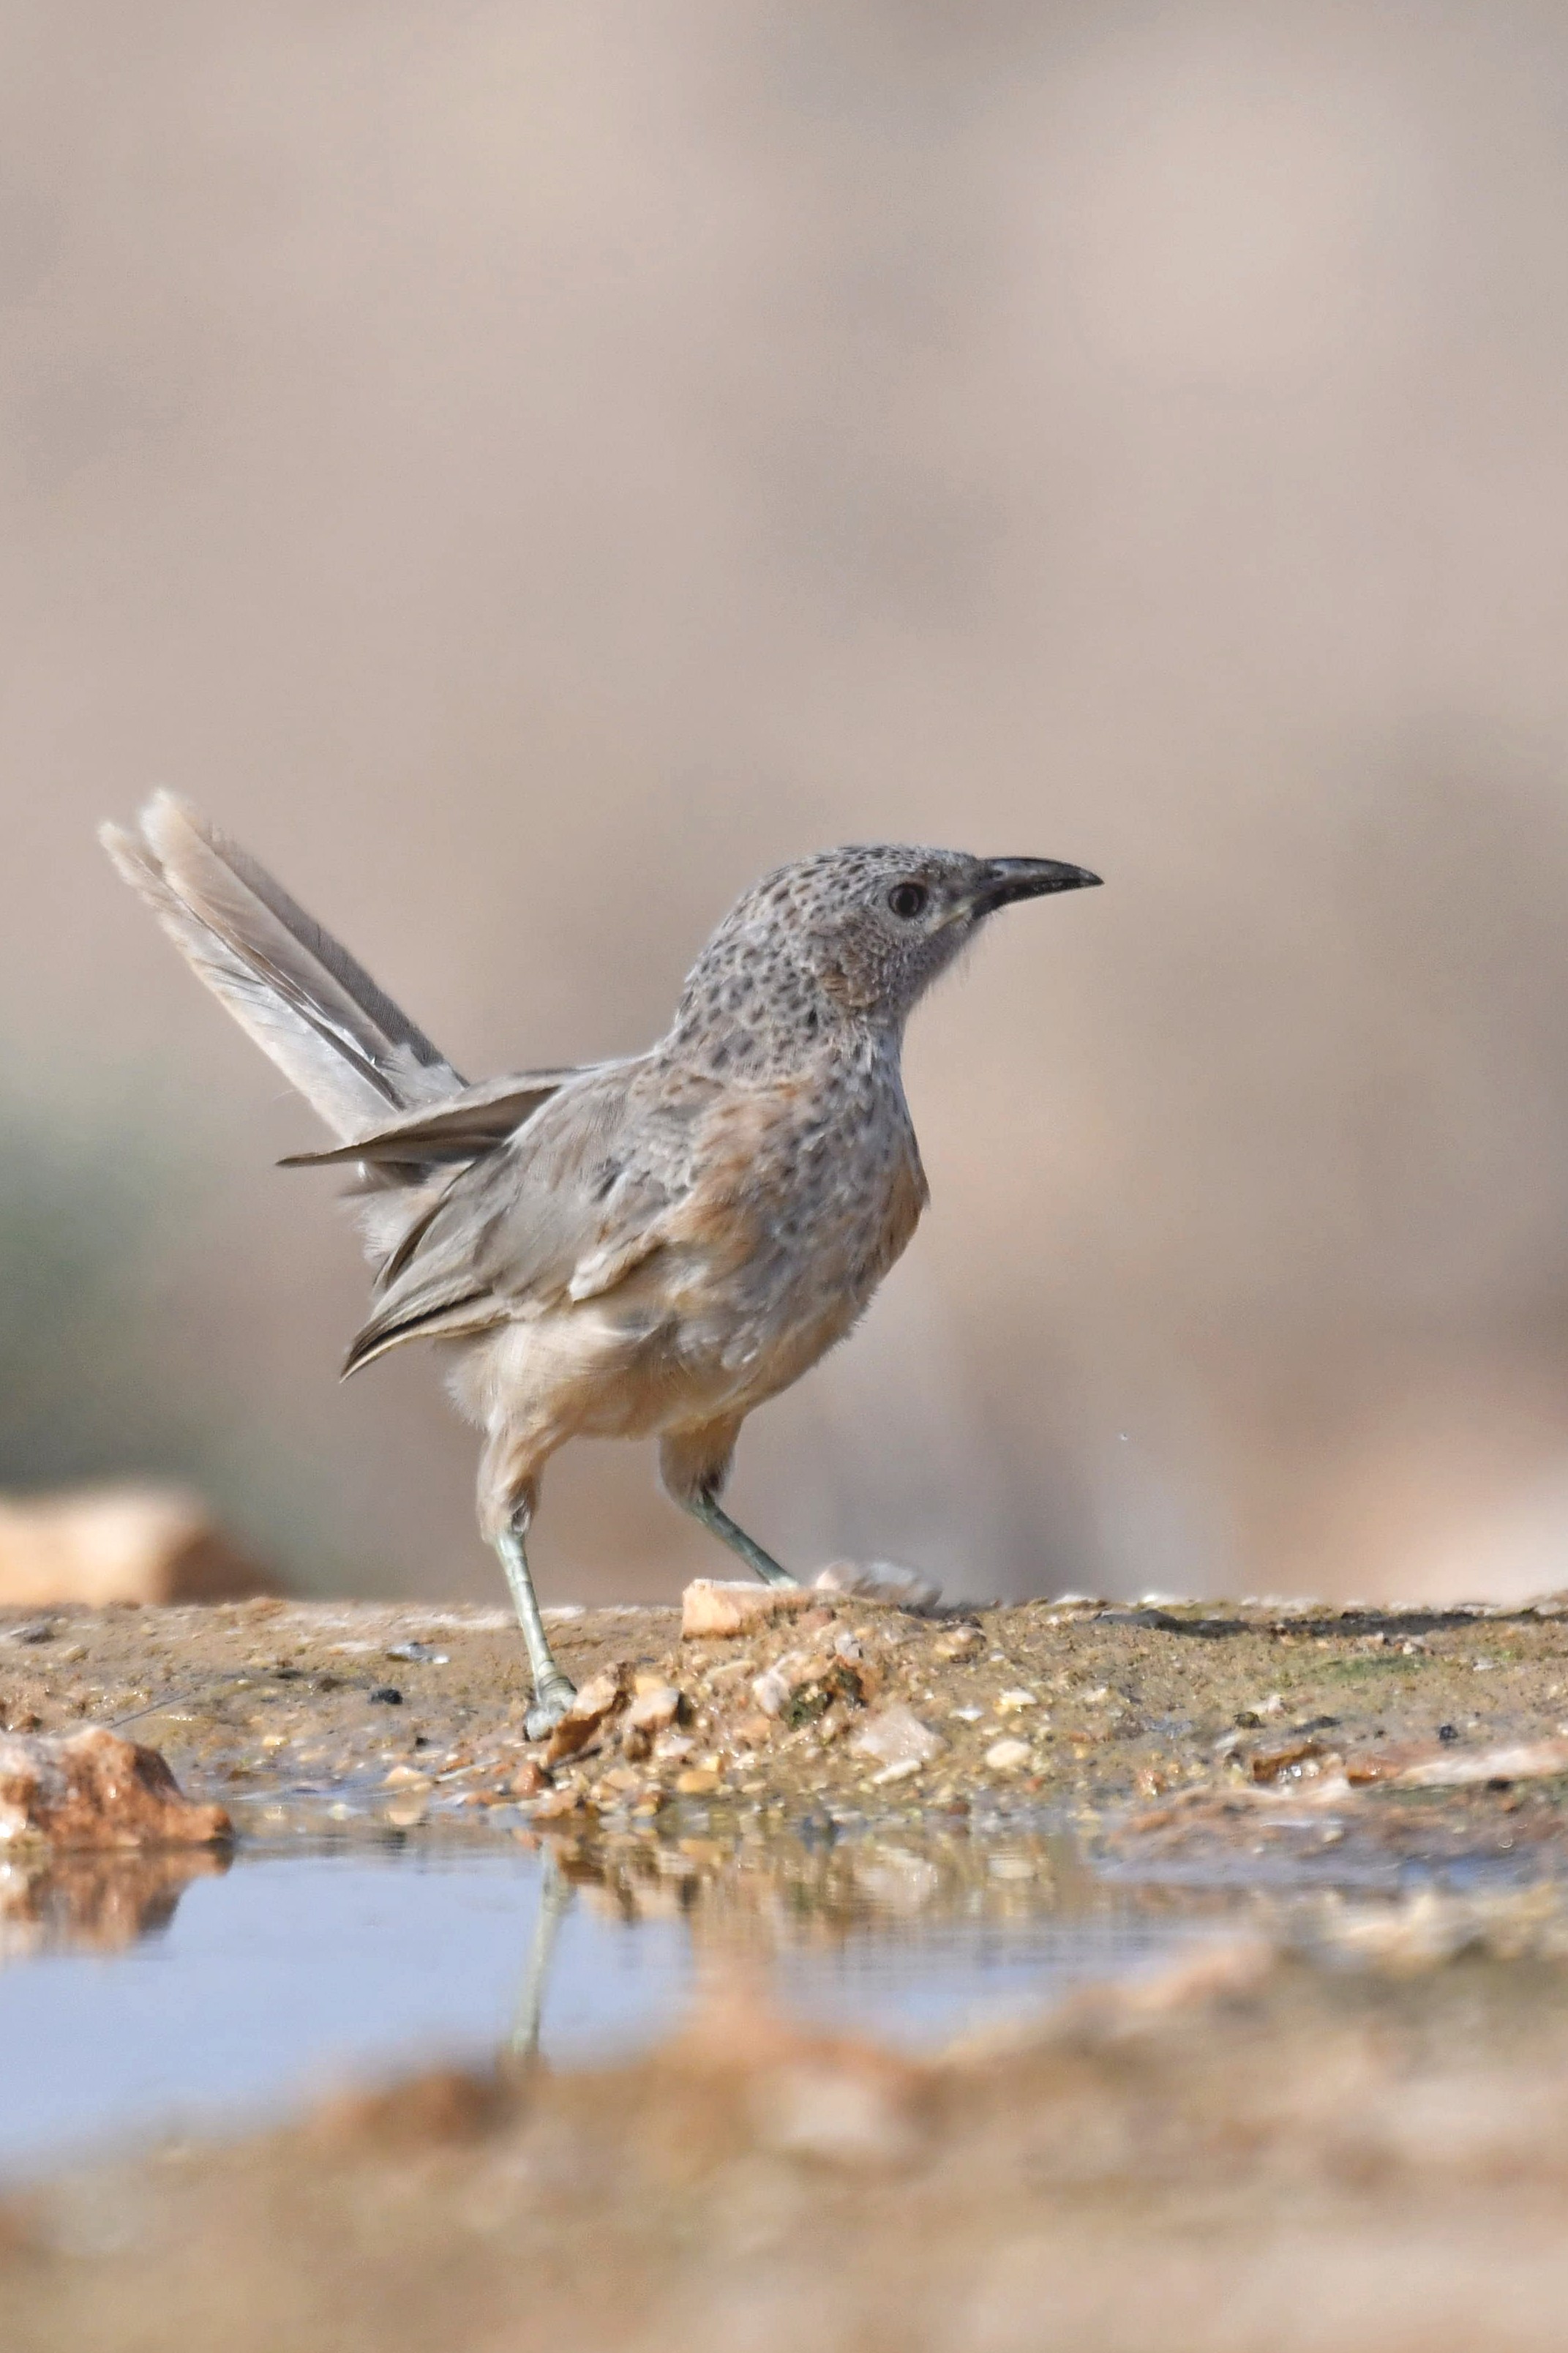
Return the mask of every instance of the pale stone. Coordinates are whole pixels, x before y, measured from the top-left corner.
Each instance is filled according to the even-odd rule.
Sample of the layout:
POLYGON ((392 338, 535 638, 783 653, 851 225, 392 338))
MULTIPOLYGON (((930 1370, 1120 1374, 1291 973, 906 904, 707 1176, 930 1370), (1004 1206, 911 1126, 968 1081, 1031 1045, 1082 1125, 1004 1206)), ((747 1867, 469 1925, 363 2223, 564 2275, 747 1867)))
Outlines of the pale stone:
POLYGON ((882 1561, 862 1564, 842 1561, 826 1566, 814 1581, 816 1592, 835 1593, 920 1613, 931 1609, 941 1600, 941 1587, 935 1580, 900 1565, 882 1561))
POLYGON ((230 1819, 221 1807, 186 1800, 160 1753, 92 1726, 68 1737, 0 1736, 0 1845, 33 1841, 79 1848, 212 1844, 231 1836, 230 1819))
POLYGON ((985 1753, 984 1762, 987 1768, 994 1771, 1009 1771, 1016 1769, 1027 1762, 1030 1752, 1027 1743, 1015 1736, 997 1740, 985 1753))
POLYGON ((552 1788, 546 1791, 531 1803, 532 1819, 537 1821, 596 1814, 596 1810, 583 1791, 570 1788, 552 1788))
POLYGON ((577 1693, 569 1709, 551 1734, 545 1754, 545 1764, 550 1767, 583 1750, 596 1736, 605 1723, 621 1710, 626 1701, 629 1672, 623 1664, 600 1671, 577 1693))
POLYGON ((962 1625, 935 1643, 935 1655, 942 1660, 955 1661, 970 1655, 983 1648, 984 1638, 980 1629, 973 1625, 962 1625))
POLYGON ((1531 1743, 1499 1746, 1469 1753, 1447 1748, 1406 1766, 1393 1778, 1397 1786, 1436 1788, 1568 1775, 1568 1740, 1560 1736, 1531 1743))
POLYGON ((752 1694, 759 1711, 771 1718, 780 1717, 789 1705, 796 1691, 804 1688, 815 1672, 826 1664, 805 1652, 785 1653, 772 1666, 755 1678, 752 1686, 752 1694))
POLYGON ((760 1713, 771 1718, 778 1718, 789 1704, 794 1687, 786 1672, 781 1671, 781 1666, 772 1667, 753 1681, 752 1695, 760 1713))
POLYGON ((775 1620, 816 1606, 816 1598, 808 1588, 775 1587, 751 1582, 698 1579, 688 1585, 683 1591, 682 1637, 730 1637, 750 1632, 775 1620))
POLYGON ((663 1682, 646 1686, 640 1682, 626 1711, 625 1724, 652 1735, 663 1733, 674 1725, 680 1717, 684 1705, 684 1695, 678 1687, 663 1682))
POLYGON ((751 1690, 757 1706, 764 1715, 775 1719, 787 1714, 797 1696, 816 1687, 826 1694, 825 1705, 834 1698, 847 1698, 858 1704, 863 1682, 849 1661, 836 1645, 832 1648, 804 1648, 784 1653, 773 1666, 755 1678, 751 1690))
POLYGON ((277 1581, 229 1543, 197 1496, 183 1488, 134 1485, 0 1500, 0 1608, 36 1608, 75 1602, 99 1608, 113 1602, 166 1603, 243 1599, 277 1592, 277 1581))
POLYGON ((673 1727, 686 1707, 685 1696, 679 1688, 660 1679, 640 1675, 634 1680, 633 1695, 621 1720, 620 1744, 626 1757, 636 1762, 647 1757, 660 1738, 673 1727))
POLYGON ((902 1704, 894 1704, 874 1715, 859 1728, 850 1745, 853 1753, 870 1757, 891 1771, 917 1768, 934 1758, 946 1746, 942 1737, 902 1704))

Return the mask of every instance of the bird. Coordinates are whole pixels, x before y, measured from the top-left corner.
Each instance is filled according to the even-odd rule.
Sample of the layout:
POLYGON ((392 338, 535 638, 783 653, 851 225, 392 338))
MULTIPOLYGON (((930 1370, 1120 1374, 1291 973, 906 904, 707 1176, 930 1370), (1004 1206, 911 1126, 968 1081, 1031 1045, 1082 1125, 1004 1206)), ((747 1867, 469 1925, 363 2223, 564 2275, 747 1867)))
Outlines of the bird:
POLYGON ((478 1494, 479 1525, 504 1568, 532 1674, 528 1737, 546 1736, 572 1706, 575 1689, 552 1652, 526 1551, 546 1460, 574 1436, 656 1438, 663 1488, 768 1584, 798 1582, 726 1512, 721 1500, 745 1416, 795 1382, 850 1332, 913 1233, 929 1195, 900 1071, 903 1029, 914 1006, 995 913, 1016 902, 1098 884, 1100 876, 1064 861, 902 846, 848 846, 811 854, 766 874, 741 897, 697 957, 665 1036, 642 1053, 469 1082, 354 960, 254 859, 182 798, 160 790, 129 829, 105 824, 99 838, 196 975, 301 1093, 335 1139, 280 1165, 355 1168, 359 1221, 373 1271, 373 1310, 347 1351, 345 1377, 415 1339, 437 1345, 456 1405, 483 1433, 478 1494))

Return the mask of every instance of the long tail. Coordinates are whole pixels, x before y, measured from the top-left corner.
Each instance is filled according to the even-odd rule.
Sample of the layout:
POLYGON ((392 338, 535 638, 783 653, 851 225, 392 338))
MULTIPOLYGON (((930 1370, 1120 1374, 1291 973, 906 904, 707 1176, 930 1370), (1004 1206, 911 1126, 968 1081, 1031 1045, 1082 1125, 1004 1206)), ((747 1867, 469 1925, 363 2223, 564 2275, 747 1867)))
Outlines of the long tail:
POLYGON ((341 1142, 384 1124, 387 1115, 440 1103, 465 1085, 458 1071, 334 939, 296 904, 268 872, 185 803, 162 791, 142 811, 137 833, 106 824, 99 836, 121 873, 142 895, 196 975, 300 1091, 341 1142))

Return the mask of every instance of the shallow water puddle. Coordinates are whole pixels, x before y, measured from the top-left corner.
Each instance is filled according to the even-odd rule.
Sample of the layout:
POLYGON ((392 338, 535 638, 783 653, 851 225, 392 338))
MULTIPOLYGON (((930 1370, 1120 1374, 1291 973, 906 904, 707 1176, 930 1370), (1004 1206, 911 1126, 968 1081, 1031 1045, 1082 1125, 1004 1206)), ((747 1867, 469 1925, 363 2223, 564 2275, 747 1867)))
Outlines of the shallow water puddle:
MULTIPOLYGON (((95 2137, 268 2114, 331 2081, 380 2071, 412 2055, 484 2057, 505 2038, 526 1977, 530 1944, 540 1915, 541 1865, 535 1857, 433 1853, 414 1857, 249 1856, 184 1888, 172 1917, 121 1952, 48 1951, 0 1971, 0 2166, 11 2167, 95 2137)), ((681 1934, 653 1923, 637 1940, 570 1915, 562 1924, 552 2014, 552 2042, 574 2052, 618 2050, 657 2028, 679 2002, 686 1965, 681 1934)))
POLYGON ((919 2047, 1164 1963, 1195 1940, 1252 1929, 1288 1936, 1293 1908, 1344 1897, 1389 1905, 1415 1892, 1517 1887, 1538 1876, 1521 1858, 1381 1851, 1352 1839, 1328 1851, 1315 1824, 1302 1839, 1242 1836, 1173 1854, 1100 1841, 1094 1868, 1070 1834, 1022 1822, 980 1833, 906 1822, 849 1834, 563 1841, 552 1851, 503 1834, 385 1838, 363 1820, 331 1841, 300 1811, 292 1842, 244 1840, 232 1857, 210 1850, 0 1861, 0 2173, 14 2175, 92 2145, 184 2130, 238 2129, 349 2084, 443 2060, 484 2064, 508 2052, 572 2065, 615 2060, 660 2040, 689 2007, 704 1961, 739 1957, 765 1969, 774 2000, 797 2015, 919 2047))
POLYGON ((1133 1970, 1235 1915, 1205 1898, 1110 1889, 1086 1878, 1058 1842, 1013 1841, 993 1852, 965 1841, 962 1861, 908 1843, 860 1841, 826 1857, 798 1849, 783 1868, 715 1877, 713 1856, 671 1849, 639 1858, 636 1874, 568 1877, 553 1862, 509 1843, 279 1852, 245 1847, 226 1870, 212 1857, 106 1858, 24 1883, 20 1865, 0 1863, 0 2168, 11 2173, 105 2138, 255 2121, 338 2084, 437 2058, 483 2062, 536 2040, 545 2059, 575 2064, 623 2055, 665 2033, 688 2003, 703 1950, 721 1944, 768 1954, 778 2000, 798 2012, 916 2042, 938 2040, 1001 2012, 1036 2008, 1071 1987, 1133 1970))

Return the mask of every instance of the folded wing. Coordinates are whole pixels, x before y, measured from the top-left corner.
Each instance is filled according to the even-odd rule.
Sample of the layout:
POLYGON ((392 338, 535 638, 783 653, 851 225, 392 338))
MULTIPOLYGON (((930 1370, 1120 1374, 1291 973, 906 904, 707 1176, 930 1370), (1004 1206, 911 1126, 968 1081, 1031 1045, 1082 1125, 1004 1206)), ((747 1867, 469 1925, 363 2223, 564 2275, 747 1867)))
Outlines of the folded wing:
POLYGON ((680 1135, 668 1132, 640 1084, 648 1064, 640 1058, 569 1075, 518 1131, 454 1174, 419 1227, 386 1262, 376 1311, 355 1338, 343 1368, 350 1374, 405 1340, 476 1333, 540 1305, 567 1304, 611 1289, 663 1245, 665 1219, 686 1191, 680 1135))

